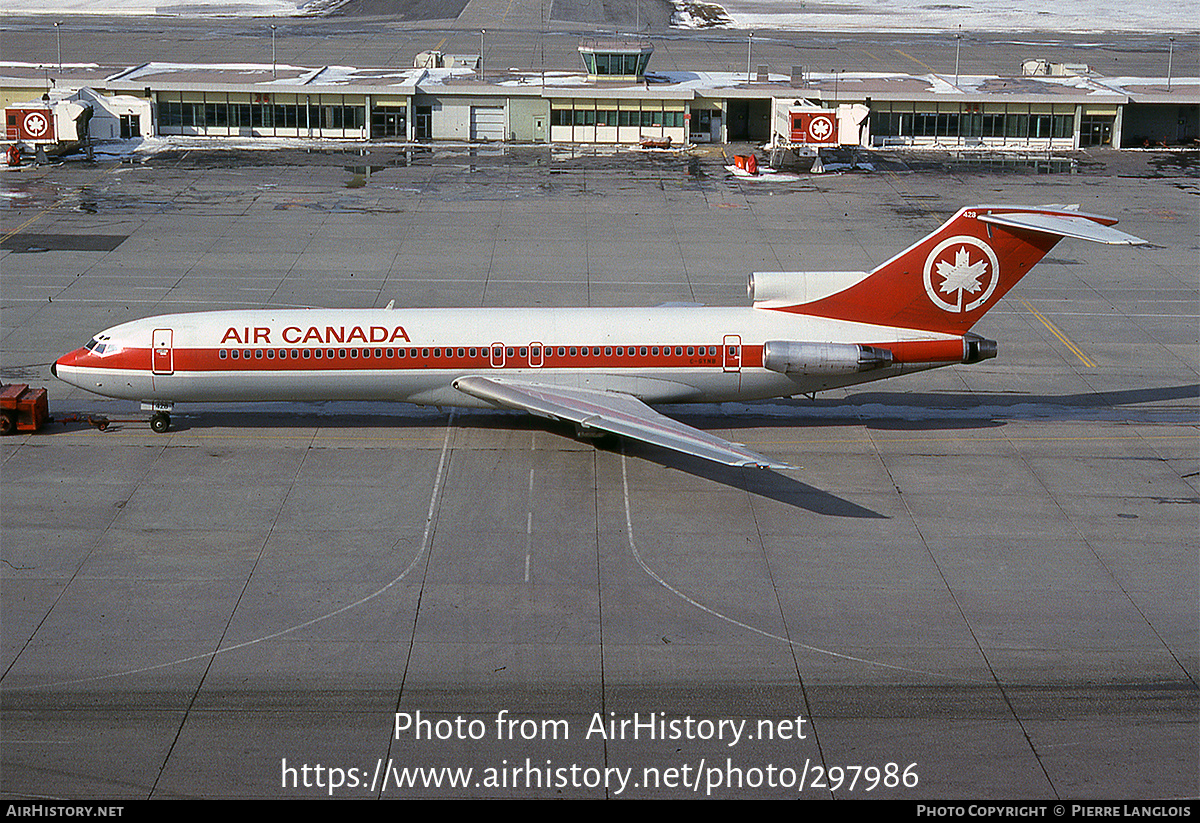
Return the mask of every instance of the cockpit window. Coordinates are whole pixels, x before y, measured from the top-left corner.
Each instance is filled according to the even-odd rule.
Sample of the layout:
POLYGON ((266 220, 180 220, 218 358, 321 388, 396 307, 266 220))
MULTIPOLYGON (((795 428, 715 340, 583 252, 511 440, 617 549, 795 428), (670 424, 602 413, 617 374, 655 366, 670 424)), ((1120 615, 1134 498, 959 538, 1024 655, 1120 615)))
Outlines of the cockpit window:
POLYGON ((94 336, 84 347, 98 355, 104 355, 106 352, 110 354, 119 351, 120 347, 111 342, 111 338, 105 334, 94 336))

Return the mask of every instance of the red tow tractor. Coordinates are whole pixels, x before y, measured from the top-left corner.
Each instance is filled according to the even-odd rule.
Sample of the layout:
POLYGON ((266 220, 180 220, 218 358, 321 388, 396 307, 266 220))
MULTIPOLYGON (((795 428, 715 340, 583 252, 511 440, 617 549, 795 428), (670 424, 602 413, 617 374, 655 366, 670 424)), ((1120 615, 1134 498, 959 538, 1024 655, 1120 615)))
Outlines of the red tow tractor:
POLYGON ((0 389, 0 434, 6 435, 18 432, 35 432, 50 420, 48 409, 47 392, 45 388, 31 389, 27 384, 10 384, 0 389))

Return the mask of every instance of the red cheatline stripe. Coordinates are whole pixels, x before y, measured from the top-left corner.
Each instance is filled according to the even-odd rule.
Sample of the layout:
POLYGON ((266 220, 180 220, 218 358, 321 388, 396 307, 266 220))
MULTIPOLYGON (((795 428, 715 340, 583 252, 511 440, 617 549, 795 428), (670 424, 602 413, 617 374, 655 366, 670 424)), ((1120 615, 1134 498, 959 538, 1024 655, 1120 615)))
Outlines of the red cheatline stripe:
MULTIPOLYGON (((532 355, 530 347, 504 347, 503 366, 492 367, 491 347, 475 347, 476 357, 470 357, 470 347, 373 347, 271 348, 225 348, 226 358, 220 358, 221 349, 173 349, 171 365, 174 371, 212 371, 257 370, 266 371, 488 369, 568 368, 572 369, 605 368, 725 368, 721 345, 697 347, 671 347, 670 354, 663 354, 663 347, 588 347, 589 355, 580 354, 580 347, 561 347, 566 353, 560 357, 558 346, 544 350, 540 357, 532 355), (618 348, 633 354, 616 355, 618 348), (651 354, 657 348, 659 355, 651 354)), ((128 369, 149 369, 151 349, 126 349, 103 357, 88 354, 78 365, 128 369)), ((741 366, 762 366, 762 346, 742 346, 741 366)))
MULTIPOLYGON (((669 347, 670 354, 651 354, 655 347, 588 347, 589 355, 582 355, 579 347, 562 347, 566 354, 559 356, 557 347, 544 348, 540 360, 526 347, 504 347, 503 365, 493 366, 491 348, 476 347, 476 356, 471 358, 469 347, 386 347, 280 348, 172 349, 170 368, 175 372, 238 371, 396 371, 484 369, 488 370, 567 369, 577 370, 618 368, 652 370, 683 369, 726 369, 722 346, 691 347, 694 354, 688 355, 688 347, 669 347), (618 348, 634 354, 615 355, 618 348)), ((964 355, 962 338, 944 340, 903 341, 871 344, 892 350, 897 363, 956 362, 964 355)), ((126 349, 103 357, 87 352, 77 353, 74 365, 117 369, 150 370, 151 349, 126 349)), ((741 368, 762 368, 762 345, 741 346, 741 368)))

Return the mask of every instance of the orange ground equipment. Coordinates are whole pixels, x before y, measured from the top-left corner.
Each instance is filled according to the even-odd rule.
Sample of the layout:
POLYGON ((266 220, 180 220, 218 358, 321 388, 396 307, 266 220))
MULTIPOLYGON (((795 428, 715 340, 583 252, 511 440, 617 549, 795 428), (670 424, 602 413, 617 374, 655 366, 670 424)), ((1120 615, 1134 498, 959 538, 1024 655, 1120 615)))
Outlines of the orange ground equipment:
POLYGON ((49 421, 47 393, 45 388, 32 389, 26 384, 10 384, 0 389, 0 434, 6 435, 18 432, 35 432, 49 421))

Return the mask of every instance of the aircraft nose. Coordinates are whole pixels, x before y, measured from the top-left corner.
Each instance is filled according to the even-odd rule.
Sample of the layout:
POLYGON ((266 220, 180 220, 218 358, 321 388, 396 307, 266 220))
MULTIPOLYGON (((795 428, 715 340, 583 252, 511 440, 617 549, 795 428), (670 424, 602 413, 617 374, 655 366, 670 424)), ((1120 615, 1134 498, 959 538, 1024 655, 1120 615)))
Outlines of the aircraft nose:
POLYGON ((51 364, 50 371, 53 376, 61 380, 69 382, 73 372, 73 367, 77 365, 78 356, 79 352, 70 352, 59 357, 51 364), (60 373, 60 367, 62 367, 62 371, 60 373))

